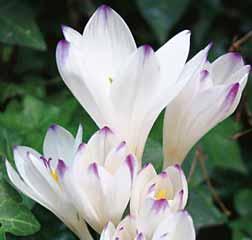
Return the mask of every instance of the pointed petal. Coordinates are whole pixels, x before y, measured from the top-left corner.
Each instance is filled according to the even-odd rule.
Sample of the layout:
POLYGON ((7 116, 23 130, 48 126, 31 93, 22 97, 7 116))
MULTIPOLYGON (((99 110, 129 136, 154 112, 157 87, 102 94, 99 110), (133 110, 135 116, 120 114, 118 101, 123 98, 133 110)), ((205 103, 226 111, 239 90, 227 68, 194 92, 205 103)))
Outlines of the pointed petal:
POLYGON ((187 59, 189 53, 190 43, 190 31, 186 30, 181 32, 175 36, 171 39, 156 52, 156 55, 159 61, 161 68, 161 76, 163 83, 163 85, 167 87, 169 85, 171 85, 177 81, 183 69, 185 63, 187 59))
POLYGON ((58 201, 58 196, 48 184, 48 183, 41 174, 34 166, 32 162, 28 156, 28 154, 32 154, 35 156, 37 156, 35 151, 29 148, 20 146, 16 146, 14 150, 14 157, 15 163, 19 173, 26 184, 30 188, 31 188, 34 193, 41 199, 50 204, 54 203, 58 201))
POLYGON ((185 240, 183 239, 190 240, 195 240, 196 236, 194 227, 193 222, 190 216, 187 212, 183 211, 179 212, 176 212, 178 213, 168 215, 166 219, 159 225, 154 234, 153 239, 154 240, 161 240, 159 239, 166 240, 185 240))
POLYGON ((62 31, 64 35, 66 41, 70 42, 74 44, 78 47, 83 47, 83 36, 77 31, 70 27, 63 25, 62 26, 62 31))
POLYGON ((182 169, 180 166, 181 165, 175 165, 167 168, 165 171, 169 177, 172 183, 173 187, 174 195, 175 195, 173 200, 169 201, 169 205, 172 209, 174 211, 183 210, 186 205, 188 197, 188 186, 186 178, 182 169))
POLYGON ((212 76, 211 76, 215 84, 223 84, 228 83, 227 81, 231 75, 232 74, 234 73, 242 67, 244 66, 244 63, 242 58, 240 54, 239 53, 231 52, 233 53, 228 53, 220 57, 213 62, 210 67, 210 72, 212 76))
MULTIPOLYGON (((154 97, 157 95, 160 80, 159 73, 159 66, 154 53, 151 47, 146 45, 139 48, 130 58, 127 65, 115 77, 115 81, 111 87, 111 96, 114 108, 117 115, 117 123, 116 130, 121 133, 123 139, 130 144, 129 148, 134 153, 135 153, 140 161, 138 153, 143 151, 143 146, 139 146, 138 142, 140 141, 139 136, 143 137, 139 130, 143 124, 143 121, 146 117, 146 115, 149 110, 150 106, 155 99, 154 97)), ((149 132, 150 128, 146 130, 149 132)))
POLYGON ((90 158, 85 161, 94 162, 96 162, 103 166, 105 164, 106 158, 111 151, 112 150, 121 143, 121 142, 109 127, 104 127, 98 131, 92 136, 88 142, 87 147, 87 151, 90 158))
POLYGON ((132 185, 137 171, 137 160, 134 156, 130 154, 125 158, 123 163, 121 167, 117 170, 116 174, 113 176, 111 185, 110 185, 107 194, 106 192, 106 197, 108 201, 107 209, 108 208, 110 208, 110 212, 111 220, 116 224, 118 224, 128 204, 130 198, 132 185), (111 203, 112 201, 113 203, 113 208, 109 207, 111 203))
POLYGON ((75 153, 77 152, 79 147, 82 142, 83 132, 83 128, 81 124, 80 124, 78 128, 78 130, 75 138, 74 147, 74 153, 75 153))
POLYGON ((73 159, 74 153, 74 142, 75 142, 73 137, 72 134, 65 129, 58 125, 54 124, 48 129, 48 130, 45 137, 43 147, 43 152, 46 158, 52 158, 52 164, 55 168, 58 161, 60 159, 65 161, 67 165, 71 165, 70 164, 73 159))
POLYGON ((102 232, 101 235, 100 240, 113 240, 113 238, 115 231, 116 230, 114 225, 112 224, 114 223, 109 222, 105 227, 102 232))
POLYGON ((169 164, 174 164, 177 162, 171 162, 174 160, 170 160, 172 154, 169 152, 172 151, 173 153, 173 145, 177 143, 179 136, 179 132, 181 128, 183 128, 183 116, 186 115, 186 111, 190 111, 190 105, 192 100, 194 96, 198 93, 200 85, 200 73, 206 61, 207 56, 209 48, 210 47, 206 47, 197 54, 186 64, 180 77, 180 81, 185 83, 180 93, 170 102, 166 108, 164 120, 163 137, 163 141, 164 145, 163 149, 164 153, 164 162, 165 168, 169 164), (171 161, 170 163, 167 161, 171 161))
POLYGON ((139 215, 136 218, 138 231, 143 233, 146 237, 147 239, 151 239, 153 233, 156 228, 169 213, 169 207, 167 202, 165 199, 157 200, 150 199, 146 199, 139 215))
POLYGON ((26 195, 35 201, 39 203, 44 206, 46 205, 42 202, 44 201, 40 199, 40 197, 35 194, 25 183, 20 177, 18 174, 7 160, 6 162, 6 167, 8 175, 9 178, 15 187, 24 194, 26 195))
POLYGON ((148 164, 139 172, 133 185, 132 193, 131 196, 130 207, 131 215, 132 213, 135 217, 138 213, 141 205, 143 203, 146 191, 146 187, 149 182, 156 176, 156 172, 152 164, 148 164))
POLYGON ((106 102, 104 93, 104 89, 107 82, 105 81, 103 85, 93 79, 86 65, 85 60, 85 53, 73 44, 68 42, 62 39, 57 45, 56 54, 57 65, 62 78, 65 83, 79 102, 86 110, 94 120, 98 126, 102 127, 106 122, 102 114, 102 110, 107 111, 106 102))
POLYGON ((84 30, 83 36, 85 41, 85 54, 88 60, 88 67, 90 71, 95 73, 98 79, 105 81, 110 77, 112 78, 117 68, 122 65, 125 60, 136 48, 136 46, 132 35, 128 27, 121 17, 112 9, 105 5, 100 6, 90 19, 86 26, 84 30), (96 70, 98 65, 98 71, 96 70))

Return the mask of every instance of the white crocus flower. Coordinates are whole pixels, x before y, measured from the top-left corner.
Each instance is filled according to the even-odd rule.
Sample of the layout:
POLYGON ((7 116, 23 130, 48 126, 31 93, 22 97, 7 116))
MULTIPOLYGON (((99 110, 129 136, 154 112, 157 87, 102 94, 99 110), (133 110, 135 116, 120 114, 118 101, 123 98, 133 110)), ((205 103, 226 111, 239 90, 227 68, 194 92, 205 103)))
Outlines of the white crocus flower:
POLYGON ((106 125, 110 126, 121 138, 126 140, 131 152, 135 154, 140 162, 147 137, 152 126, 155 120, 159 114, 165 107, 180 91, 191 76, 205 60, 206 56, 202 55, 185 73, 186 77, 180 79, 179 77, 186 61, 188 55, 190 42, 190 32, 186 30, 179 33, 159 49, 155 53, 151 47, 147 45, 137 48, 132 35, 128 27, 121 17, 113 10, 109 7, 104 5, 97 9, 87 24, 82 34, 68 27, 64 26, 63 31, 65 38, 58 43, 56 54, 58 69, 65 83, 100 128, 106 125))
POLYGON ((181 211, 169 214, 162 220, 158 223, 156 227, 152 228, 151 224, 150 219, 146 218, 145 220, 147 225, 153 230, 148 236, 145 232, 145 229, 141 229, 138 225, 138 221, 133 217, 126 217, 116 228, 112 223, 108 223, 102 233, 100 240, 194 240, 196 239, 194 226, 191 218, 189 214, 185 211, 181 211))
POLYGON ((137 170, 137 160, 131 153, 130 155, 125 142, 119 140, 116 136, 108 127, 104 127, 93 135, 87 144, 81 144, 72 165, 66 173, 66 177, 69 188, 69 192, 75 205, 79 211, 80 215, 83 216, 93 229, 100 233, 106 224, 111 220, 116 226, 120 221, 122 216, 128 204, 130 198, 132 186, 137 170))
MULTIPOLYGON (((187 84, 177 97, 167 106, 165 114, 163 134, 164 148, 164 167, 177 163, 181 164, 187 154, 197 141, 212 128, 229 116, 234 112, 239 102, 249 74, 250 66, 244 64, 242 57, 237 53, 229 53, 220 57, 212 63, 207 62, 187 83, 187 84)), ((190 64, 197 56, 186 64, 190 64)))
MULTIPOLYGON (((145 219, 148 215, 149 221, 154 222, 165 216, 169 212, 175 212, 184 209, 187 201, 188 195, 188 188, 186 179, 184 175, 183 171, 179 165, 170 166, 164 171, 159 174, 157 174, 154 168, 151 164, 148 164, 139 172, 134 183, 132 191, 130 206, 131 215, 136 216, 140 219, 142 218, 145 219)), ((150 229, 147 224, 146 228, 150 229)), ((155 223, 150 225, 155 226, 155 223)))
POLYGON ((85 222, 79 215, 74 205, 69 201, 69 197, 66 191, 64 180, 64 176, 71 165, 78 147, 82 140, 82 128, 79 127, 77 135, 75 139, 68 131, 57 125, 53 125, 48 129, 43 146, 43 155, 40 154, 33 149, 23 146, 16 146, 14 149, 14 157, 17 173, 7 160, 6 165, 9 178, 16 188, 29 197, 51 211, 67 225, 80 239, 91 240, 92 238, 88 230, 85 222))

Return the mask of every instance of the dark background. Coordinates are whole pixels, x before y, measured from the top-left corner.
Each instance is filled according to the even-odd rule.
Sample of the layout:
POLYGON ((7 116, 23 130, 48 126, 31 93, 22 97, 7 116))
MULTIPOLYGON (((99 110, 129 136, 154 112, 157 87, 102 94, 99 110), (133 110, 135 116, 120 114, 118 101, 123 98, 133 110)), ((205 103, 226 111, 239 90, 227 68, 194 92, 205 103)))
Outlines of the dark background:
MULTIPOLYGON (((184 29, 192 30, 191 56, 210 42, 214 43, 209 58, 212 60, 228 51, 238 51, 243 55, 247 64, 252 64, 252 39, 250 31, 252 30, 252 0, 246 0, 131 0, 98 1, 86 0, 0 0, 0 155, 4 158, 12 159, 12 147, 16 144, 28 145, 40 150, 45 132, 51 123, 59 123, 75 134, 79 123, 84 124, 84 138, 88 139, 96 129, 95 125, 70 93, 59 76, 55 62, 55 50, 57 42, 63 38, 60 27, 61 23, 82 31, 89 17, 99 5, 105 3, 115 9, 125 20, 132 31, 138 45, 145 43, 151 44, 156 49, 173 35, 184 29)), ((236 113, 206 135, 189 155, 183 166, 189 178, 190 194, 188 209, 192 215, 198 231, 198 240, 218 239, 225 240, 247 240, 252 239, 252 137, 251 131, 252 119, 252 79, 249 79, 244 95, 236 113)), ((8 183, 3 161, 0 161, 0 239, 55 240, 69 240, 76 239, 56 217, 27 198, 18 194, 8 183)), ((159 171, 162 163, 162 115, 156 123, 148 140, 144 156, 144 162, 152 161, 159 171)))

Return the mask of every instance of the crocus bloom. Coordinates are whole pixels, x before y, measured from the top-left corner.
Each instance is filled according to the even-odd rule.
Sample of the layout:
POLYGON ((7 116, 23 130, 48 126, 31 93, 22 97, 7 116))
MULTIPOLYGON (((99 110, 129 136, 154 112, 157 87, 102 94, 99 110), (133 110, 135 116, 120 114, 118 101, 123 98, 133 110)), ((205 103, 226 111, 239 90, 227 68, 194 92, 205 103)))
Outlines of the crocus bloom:
POLYGON ((93 135, 86 145, 84 144, 80 145, 76 156, 72 165, 66 173, 66 177, 69 188, 69 192, 73 201, 79 212, 90 225, 94 229, 100 233, 106 224, 111 221, 115 224, 119 223, 129 201, 131 193, 132 185, 134 179, 137 171, 137 161, 134 155, 128 153, 128 150, 125 142, 120 140, 116 136, 108 127, 104 127, 93 135))
MULTIPOLYGON (((146 229, 139 228, 137 221, 134 217, 127 217, 119 224, 117 228, 111 223, 108 224, 103 231, 100 240, 196 240, 195 233, 193 222, 189 214, 184 211, 177 212, 167 215, 165 219, 159 222, 156 228, 154 228, 152 232, 147 236, 145 232, 146 229)), ((150 219, 146 218, 145 220, 147 223, 150 219)), ((150 222, 149 225, 152 229, 150 222)), ((148 224, 145 225, 148 226, 148 224)))
MULTIPOLYGON (((236 108, 239 102, 249 74, 250 66, 244 64, 242 57, 237 53, 227 53, 216 60, 212 63, 207 62, 203 67, 199 69, 197 73, 189 80, 184 88, 176 98, 167 106, 165 114, 163 134, 164 148, 164 167, 177 163, 181 164, 189 151, 198 140, 212 128, 232 114, 236 108)), ((195 59, 195 57, 187 63, 188 64, 195 59)))
POLYGON ((126 140, 131 152, 135 154, 140 162, 147 137, 152 126, 155 120, 159 114, 165 107, 180 91, 190 77, 205 60, 204 55, 188 69, 183 78, 179 78, 187 58, 189 50, 190 32, 186 30, 179 33, 159 49, 155 53, 150 46, 146 45, 137 48, 131 33, 128 27, 121 17, 113 10, 107 6, 103 5, 97 9, 87 24, 82 35, 69 27, 63 26, 63 33, 66 40, 61 40, 58 44, 56 52, 57 63, 59 71, 65 83, 100 128, 106 125, 110 126, 122 139, 126 140))
POLYGON ((151 164, 147 164, 138 174, 135 181, 133 186, 131 200, 130 205, 131 215, 140 217, 144 216, 149 215, 149 219, 155 219, 157 214, 159 219, 164 216, 169 212, 173 212, 178 211, 184 209, 187 201, 188 195, 188 188, 186 179, 184 175, 183 171, 179 165, 170 166, 164 171, 157 175, 157 174, 154 168, 151 164))
POLYGON ((67 225, 80 239, 91 240, 92 238, 83 219, 81 219, 75 207, 70 201, 64 185, 64 174, 71 165, 78 147, 82 140, 82 129, 80 126, 75 140, 70 133, 61 127, 53 124, 48 130, 43 145, 43 155, 40 154, 33 149, 23 146, 16 146, 14 149, 14 158, 18 174, 7 160, 6 162, 7 171, 10 179, 16 188, 32 199, 51 211, 67 225))

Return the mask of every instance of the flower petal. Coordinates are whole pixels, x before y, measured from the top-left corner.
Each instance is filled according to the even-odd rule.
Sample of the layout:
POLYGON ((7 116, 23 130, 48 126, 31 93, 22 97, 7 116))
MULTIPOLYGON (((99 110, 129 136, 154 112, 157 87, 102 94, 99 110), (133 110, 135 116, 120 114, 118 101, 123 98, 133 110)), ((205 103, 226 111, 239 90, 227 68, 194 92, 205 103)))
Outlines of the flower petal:
POLYGON ((88 68, 92 73, 96 74, 97 79, 107 82, 109 77, 113 77, 118 67, 122 65, 125 60, 136 48, 135 42, 131 33, 128 27, 122 18, 112 9, 105 5, 101 5, 96 11, 90 19, 85 28, 83 35, 85 43, 85 55, 87 60, 88 68))
POLYGON ((231 52, 232 53, 228 53, 220 57, 213 62, 210 67, 210 73, 213 80, 215 84, 223 84, 228 83, 228 80, 231 75, 232 74, 239 70, 240 68, 244 66, 244 63, 242 58, 240 54, 239 53, 231 52))
MULTIPOLYGON (((141 47, 132 55, 127 64, 114 78, 115 80, 111 87, 111 97, 114 108, 117 115, 116 129, 126 141, 129 145, 130 150, 135 154, 140 162, 143 149, 143 147, 138 144, 143 135, 139 130, 143 124, 147 113, 158 92, 160 79, 158 62, 151 47, 147 45, 141 47)), ((151 126, 149 129, 144 130, 149 133, 151 126)), ((144 140, 145 141, 147 136, 146 136, 144 140)))
POLYGON ((62 78, 65 83, 79 102, 86 110, 94 120, 97 125, 101 127, 107 123, 104 117, 103 111, 109 113, 106 97, 104 94, 104 90, 107 82, 104 81, 104 84, 97 82, 93 78, 86 65, 85 60, 85 53, 74 44, 68 42, 62 39, 57 45, 56 54, 57 65, 62 78))
POLYGON ((68 166, 69 165, 73 159, 74 153, 74 146, 75 142, 74 138, 70 132, 58 125, 54 124, 49 127, 44 140, 43 148, 43 152, 46 158, 52 158, 51 164, 55 169, 59 159, 64 160, 68 166))
POLYGON ((113 240, 113 237, 115 233, 115 229, 116 231, 114 224, 110 222, 105 226, 105 227, 102 232, 101 235, 100 240, 113 240))
POLYGON ((161 68, 161 76, 163 83, 163 87, 164 85, 167 90, 167 86, 174 84, 178 79, 179 81, 179 76, 181 73, 183 69, 189 53, 190 43, 190 31, 186 30, 181 32, 175 36, 171 39, 156 52, 156 55, 159 61, 161 68), (166 82, 169 81, 168 83, 166 82))
POLYGON ((197 54, 186 64, 182 73, 180 77, 182 79, 186 79, 186 84, 182 90, 177 97, 170 102, 166 108, 164 120, 163 138, 164 146, 163 150, 164 152, 164 168, 168 166, 176 163, 180 163, 183 159, 179 159, 178 152, 174 150, 175 147, 180 139, 180 134, 183 127, 185 116, 190 109, 190 107, 193 97, 198 93, 200 86, 200 74, 207 58, 209 47, 209 45, 197 54))
POLYGON ((104 127, 98 131, 92 136, 88 142, 87 146, 87 150, 89 158, 89 159, 85 160, 90 163, 92 162, 96 162, 103 166, 105 164, 106 158, 111 151, 112 150, 121 143, 120 139, 118 138, 117 137, 109 127, 104 127))
POLYGON ((132 193, 131 196, 130 207, 131 215, 132 213, 135 217, 138 213, 141 205, 144 201, 145 194, 146 192, 146 187, 149 182, 156 176, 156 172, 152 164, 149 164, 146 166, 139 172, 133 185, 132 193))
POLYGON ((152 239, 155 240, 161 240, 159 239, 166 240, 185 240, 183 239, 190 240, 195 240, 196 238, 193 222, 190 216, 187 212, 183 211, 168 215, 164 221, 160 224, 156 230, 152 239))
POLYGON ((187 202, 188 196, 188 186, 186 178, 180 165, 175 165, 173 166, 167 167, 165 171, 169 177, 172 183, 174 192, 175 194, 174 198, 172 201, 168 201, 169 203, 170 209, 171 207, 173 211, 183 210, 187 202))

